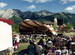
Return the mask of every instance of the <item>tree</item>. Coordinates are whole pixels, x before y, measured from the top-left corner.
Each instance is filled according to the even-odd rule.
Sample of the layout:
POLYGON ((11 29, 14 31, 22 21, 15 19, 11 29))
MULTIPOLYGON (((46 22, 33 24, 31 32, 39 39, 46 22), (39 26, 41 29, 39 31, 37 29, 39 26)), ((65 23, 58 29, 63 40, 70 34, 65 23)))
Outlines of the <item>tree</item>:
POLYGON ((69 21, 66 25, 66 29, 69 30, 70 30, 74 27, 73 26, 69 21))
POLYGON ((12 31, 15 32, 17 32, 18 34, 19 30, 19 25, 18 25, 14 23, 12 27, 12 31))

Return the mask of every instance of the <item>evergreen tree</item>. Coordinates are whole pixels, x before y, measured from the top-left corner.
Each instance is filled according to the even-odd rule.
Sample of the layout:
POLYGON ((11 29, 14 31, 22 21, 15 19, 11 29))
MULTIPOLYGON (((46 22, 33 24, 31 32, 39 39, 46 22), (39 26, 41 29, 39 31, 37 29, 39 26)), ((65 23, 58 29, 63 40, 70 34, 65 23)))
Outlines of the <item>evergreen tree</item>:
POLYGON ((69 21, 66 25, 66 29, 69 30, 70 30, 74 27, 73 26, 69 21))

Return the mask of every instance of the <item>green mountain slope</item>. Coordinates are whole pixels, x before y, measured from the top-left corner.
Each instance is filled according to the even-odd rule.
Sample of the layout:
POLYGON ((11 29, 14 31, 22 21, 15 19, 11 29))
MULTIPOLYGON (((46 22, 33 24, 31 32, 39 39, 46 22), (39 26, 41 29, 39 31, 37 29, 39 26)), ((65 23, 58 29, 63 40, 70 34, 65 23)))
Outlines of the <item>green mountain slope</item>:
POLYGON ((11 20, 13 21, 12 31, 13 30, 15 32, 19 32, 19 24, 21 23, 22 19, 20 17, 14 16, 13 16, 11 20))

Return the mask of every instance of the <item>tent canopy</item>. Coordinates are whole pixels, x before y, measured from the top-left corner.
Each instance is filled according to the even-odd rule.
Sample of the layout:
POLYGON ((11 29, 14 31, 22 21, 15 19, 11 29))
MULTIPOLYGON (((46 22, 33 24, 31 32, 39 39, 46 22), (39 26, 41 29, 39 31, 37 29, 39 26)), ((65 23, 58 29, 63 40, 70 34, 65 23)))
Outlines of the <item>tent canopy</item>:
POLYGON ((52 26, 50 24, 49 27, 45 24, 43 24, 34 20, 28 19, 24 19, 26 20, 22 21, 19 27, 20 34, 21 33, 27 33, 25 34, 30 33, 49 33, 56 34, 53 32, 55 32, 52 26))
POLYGON ((10 25, 12 25, 12 21, 7 19, 1 18, 0 17, 0 21, 2 21, 10 25))

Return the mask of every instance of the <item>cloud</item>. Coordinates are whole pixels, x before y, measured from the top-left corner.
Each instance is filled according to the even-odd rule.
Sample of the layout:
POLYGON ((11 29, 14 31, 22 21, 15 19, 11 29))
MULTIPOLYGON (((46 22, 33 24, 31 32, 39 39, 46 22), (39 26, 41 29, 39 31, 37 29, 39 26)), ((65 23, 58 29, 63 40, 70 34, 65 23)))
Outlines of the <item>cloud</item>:
POLYGON ((52 0, 22 0, 25 1, 32 3, 32 2, 39 3, 44 3, 54 1, 52 0))
POLYGON ((3 8, 8 5, 8 4, 1 2, 0 4, 0 8, 3 8))
POLYGON ((62 0, 60 1, 64 4, 66 4, 70 2, 75 2, 75 0, 62 0))
POLYGON ((33 0, 22 0, 25 1, 30 2, 31 3, 35 1, 33 0))
POLYGON ((35 0, 36 3, 42 3, 51 2, 53 0, 35 0))
POLYGON ((65 9, 66 11, 71 12, 75 12, 75 5, 71 6, 70 6, 65 9))
POLYGON ((35 5, 31 5, 26 8, 30 9, 35 9, 37 7, 35 5))

